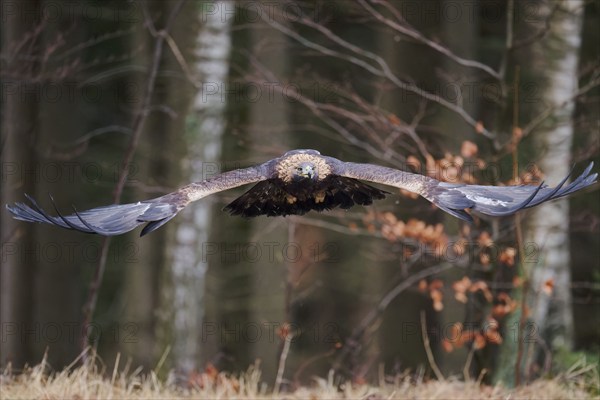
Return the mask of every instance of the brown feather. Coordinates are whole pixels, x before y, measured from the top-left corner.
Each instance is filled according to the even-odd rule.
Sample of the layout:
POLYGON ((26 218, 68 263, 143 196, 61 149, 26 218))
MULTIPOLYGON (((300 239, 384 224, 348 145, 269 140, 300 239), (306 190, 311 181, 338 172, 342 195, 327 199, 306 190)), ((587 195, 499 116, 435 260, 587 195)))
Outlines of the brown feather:
POLYGON ((383 199, 388 192, 378 189, 354 179, 334 175, 330 175, 320 181, 314 182, 308 180, 290 184, 278 179, 271 179, 258 183, 249 190, 226 206, 224 210, 228 211, 233 215, 240 215, 246 217, 255 217, 261 215, 273 216, 302 215, 312 210, 319 211, 330 210, 338 207, 347 209, 355 205, 370 205, 375 200, 383 199))

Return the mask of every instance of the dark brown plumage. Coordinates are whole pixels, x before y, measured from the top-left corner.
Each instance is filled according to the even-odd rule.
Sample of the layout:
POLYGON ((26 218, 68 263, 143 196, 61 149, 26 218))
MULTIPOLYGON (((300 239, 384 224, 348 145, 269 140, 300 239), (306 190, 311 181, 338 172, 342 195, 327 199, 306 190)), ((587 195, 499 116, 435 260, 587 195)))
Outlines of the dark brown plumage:
POLYGON ((322 211, 338 207, 349 208, 356 204, 369 206, 374 200, 383 199, 388 193, 360 181, 368 181, 410 191, 419 194, 445 211, 466 221, 472 221, 472 216, 465 210, 473 210, 482 214, 493 216, 509 215, 523 209, 535 206, 543 202, 568 195, 596 183, 597 173, 591 173, 593 162, 571 184, 566 184, 570 174, 554 188, 549 188, 543 184, 536 186, 523 185, 502 187, 446 183, 424 176, 375 165, 346 162, 322 155, 316 150, 292 150, 279 157, 256 166, 222 173, 210 179, 190 184, 174 192, 161 197, 136 203, 101 207, 64 216, 55 208, 58 217, 50 216, 30 197, 31 206, 21 203, 6 207, 16 219, 31 222, 39 222, 53 224, 64 228, 104 235, 120 235, 145 223, 141 236, 151 232, 163 225, 190 203, 212 194, 255 182, 252 188, 224 208, 233 215, 252 217, 263 215, 271 216, 302 215, 311 210, 322 211))
POLYGON ((273 216, 302 215, 312 210, 319 211, 329 210, 339 207, 343 209, 348 209, 355 205, 370 205, 375 200, 385 199, 385 195, 389 193, 361 182, 355 179, 332 175, 316 182, 299 182, 295 184, 286 183, 280 179, 271 179, 260 182, 225 207, 224 210, 228 211, 233 215, 239 215, 245 217, 255 217, 261 215, 273 216))

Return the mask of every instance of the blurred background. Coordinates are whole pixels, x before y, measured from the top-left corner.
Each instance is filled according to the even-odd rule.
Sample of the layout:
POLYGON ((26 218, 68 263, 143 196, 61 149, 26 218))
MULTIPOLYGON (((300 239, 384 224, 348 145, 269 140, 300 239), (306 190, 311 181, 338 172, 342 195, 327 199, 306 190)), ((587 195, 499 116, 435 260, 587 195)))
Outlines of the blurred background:
MULTIPOLYGON (((22 203, 26 192, 54 215, 50 194, 61 212, 152 198, 223 171, 260 163, 296 148, 311 148, 346 161, 367 162, 417 172, 447 181, 498 185, 560 181, 572 168, 579 174, 590 161, 599 161, 600 6, 594 1, 443 0, 290 2, 180 1, 1 1, 1 204, 22 203)), ((597 362, 600 337, 600 204, 598 184, 573 196, 509 218, 477 218, 470 226, 433 207, 425 200, 395 191, 375 205, 295 217, 246 219, 228 216, 220 209, 248 188, 227 191, 195 203, 158 231, 140 239, 138 231, 110 239, 15 220, 2 208, 0 367, 19 369, 39 362, 45 354, 54 370, 71 364, 86 346, 92 346, 110 369, 117 358, 191 381, 214 371, 243 371, 258 362, 266 384, 301 385, 332 370, 359 383, 402 374, 432 375, 432 356, 443 374, 456 374, 509 383, 551 373, 583 354, 597 362)))

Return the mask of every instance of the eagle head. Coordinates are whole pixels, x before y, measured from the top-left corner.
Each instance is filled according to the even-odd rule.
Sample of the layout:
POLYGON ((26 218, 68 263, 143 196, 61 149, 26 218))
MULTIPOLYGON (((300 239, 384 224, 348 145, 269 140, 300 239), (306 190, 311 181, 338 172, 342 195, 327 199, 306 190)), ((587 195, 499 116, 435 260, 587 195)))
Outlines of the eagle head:
POLYGON ((307 179, 310 180, 318 180, 318 174, 317 169, 312 162, 301 162, 294 168, 293 175, 293 180, 298 181, 307 179))

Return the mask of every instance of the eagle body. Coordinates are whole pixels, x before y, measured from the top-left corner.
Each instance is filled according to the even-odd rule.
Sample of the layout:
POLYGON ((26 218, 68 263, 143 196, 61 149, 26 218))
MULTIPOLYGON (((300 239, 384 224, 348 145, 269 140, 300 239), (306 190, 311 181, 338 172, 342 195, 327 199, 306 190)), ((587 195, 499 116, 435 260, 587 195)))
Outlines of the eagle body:
POLYGON ((429 177, 373 164, 345 162, 332 157, 324 156, 315 150, 292 150, 279 157, 251 167, 224 172, 206 180, 192 183, 164 196, 136 203, 112 205, 95 208, 65 216, 54 206, 57 216, 50 216, 32 197, 25 195, 32 205, 17 203, 5 206, 14 218, 19 220, 52 224, 63 228, 109 236, 122 234, 145 224, 141 236, 154 231, 176 216, 186 206, 207 196, 249 184, 255 185, 224 208, 232 214, 246 217, 269 216, 302 215, 312 210, 323 211, 338 208, 347 209, 355 205, 370 205, 375 200, 384 199, 388 193, 364 182, 371 182, 417 193, 451 215, 472 223, 471 212, 497 217, 513 214, 520 210, 532 207, 547 201, 563 197, 590 186, 596 182, 597 174, 591 172, 594 163, 589 164, 582 174, 567 184, 570 174, 553 188, 544 185, 488 186, 441 182, 429 177))
POLYGON ((383 199, 389 193, 354 179, 336 176, 328 176, 323 179, 314 181, 308 179, 290 182, 277 178, 260 182, 225 207, 224 210, 229 211, 231 215, 239 215, 245 217, 254 217, 262 215, 271 216, 302 215, 312 210, 317 211, 331 210, 337 207, 348 209, 355 205, 370 205, 375 200, 383 199))
POLYGON ((258 183, 249 190, 229 204, 224 209, 232 215, 239 215, 245 217, 254 217, 262 215, 271 216, 302 215, 312 210, 319 211, 329 210, 339 207, 343 209, 348 209, 355 205, 370 205, 375 200, 383 199, 389 193, 355 179, 344 177, 333 173, 337 165, 335 159, 323 156, 315 150, 294 150, 273 161, 269 172, 270 178, 258 183))

